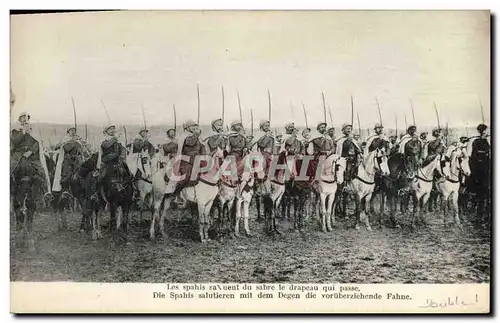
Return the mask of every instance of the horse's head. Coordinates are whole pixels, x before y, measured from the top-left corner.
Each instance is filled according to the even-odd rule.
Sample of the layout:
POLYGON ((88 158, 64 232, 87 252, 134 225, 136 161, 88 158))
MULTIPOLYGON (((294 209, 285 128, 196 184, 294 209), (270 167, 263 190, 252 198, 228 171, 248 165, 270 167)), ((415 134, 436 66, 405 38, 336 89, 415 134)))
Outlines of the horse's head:
POLYGON ((147 155, 145 155, 140 158, 141 167, 140 169, 142 173, 142 177, 146 179, 148 179, 151 177, 152 173, 152 161, 150 157, 147 155))
POLYGON ((344 181, 344 174, 346 169, 347 163, 346 165, 347 162, 345 157, 341 157, 337 155, 334 159, 333 163, 335 174, 335 179, 338 184, 342 184, 344 181))
POLYGON ((450 170, 451 160, 446 154, 440 154, 435 158, 436 166, 436 170, 438 174, 442 177, 447 178, 449 178, 451 174, 450 170))
POLYGON ((404 151, 404 158, 405 170, 409 177, 413 177, 418 168, 419 163, 420 159, 421 148, 421 142, 416 138, 412 138, 406 143, 404 151))
POLYGON ((469 162, 469 158, 465 148, 453 148, 449 154, 451 161, 451 172, 456 174, 453 174, 457 176, 458 176, 458 172, 462 172, 465 176, 470 176, 471 172, 469 162))
POLYGON ((375 151, 374 157, 375 161, 375 170, 378 172, 383 176, 387 176, 391 173, 390 172, 388 164, 388 159, 386 149, 385 147, 380 147, 382 148, 377 148, 375 151))

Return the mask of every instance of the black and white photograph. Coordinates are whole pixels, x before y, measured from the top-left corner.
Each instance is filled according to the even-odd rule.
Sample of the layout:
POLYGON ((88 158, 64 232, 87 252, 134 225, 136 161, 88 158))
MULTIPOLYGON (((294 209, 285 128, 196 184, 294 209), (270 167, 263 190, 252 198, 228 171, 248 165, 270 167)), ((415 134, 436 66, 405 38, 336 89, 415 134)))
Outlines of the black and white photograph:
POLYGON ((379 10, 289 10, 128 10, 10 14, 10 282, 129 283, 339 284, 490 284, 492 231, 491 96, 491 12, 483 10, 379 10))

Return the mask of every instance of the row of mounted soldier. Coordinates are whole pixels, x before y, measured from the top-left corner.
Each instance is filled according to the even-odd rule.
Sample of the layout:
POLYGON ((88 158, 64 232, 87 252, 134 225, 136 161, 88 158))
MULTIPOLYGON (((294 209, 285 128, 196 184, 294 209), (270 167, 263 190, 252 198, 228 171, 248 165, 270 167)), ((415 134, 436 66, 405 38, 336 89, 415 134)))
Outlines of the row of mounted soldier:
MULTIPOLYGON (((310 128, 298 129, 292 121, 285 125, 285 132, 282 136, 272 131, 270 120, 260 121, 259 128, 263 134, 259 136, 247 135, 241 121, 232 122, 229 129, 224 130, 224 123, 221 117, 210 123, 213 133, 203 137, 198 122, 192 121, 184 122, 182 135, 177 137, 176 126, 166 129, 166 142, 156 147, 148 140, 149 130, 145 126, 131 144, 123 145, 120 141, 115 124, 109 124, 103 130, 104 137, 96 152, 78 136, 76 125, 67 129, 67 138, 54 148, 53 158, 47 158, 48 153, 32 135, 29 114, 23 112, 18 119, 20 127, 11 131, 11 175, 18 186, 23 172, 33 172, 33 177, 43 188, 45 196, 59 193, 73 195, 71 180, 81 172, 82 165, 93 157, 95 165, 91 176, 98 179, 92 189, 91 200, 101 199, 107 202, 105 189, 114 188, 118 193, 127 191, 123 183, 133 183, 130 192, 132 201, 144 198, 138 183, 142 181, 152 184, 151 171, 145 172, 145 164, 163 171, 164 196, 175 196, 175 200, 179 199, 179 193, 185 188, 194 186, 204 178, 190 176, 194 167, 207 167, 206 160, 200 165, 194 165, 196 156, 221 156, 216 160, 219 168, 228 157, 234 158, 237 166, 237 178, 222 177, 221 182, 235 188, 235 197, 241 199, 243 194, 256 179, 261 182, 259 196, 272 196, 272 185, 283 185, 287 182, 304 182, 307 186, 315 185, 319 180, 316 171, 320 160, 335 156, 333 163, 337 168, 332 171, 332 180, 338 180, 338 167, 345 164, 345 183, 349 183, 356 179, 366 184, 374 184, 357 173, 361 165, 366 168, 373 153, 377 153, 374 160, 380 168, 381 158, 399 154, 403 156, 407 178, 418 177, 417 171, 431 160, 446 153, 448 148, 463 149, 476 167, 473 171, 480 181, 489 176, 489 156, 490 150, 486 125, 480 124, 477 128, 479 135, 471 138, 464 137, 446 148, 442 129, 438 127, 432 131, 433 140, 427 141, 424 133, 418 135, 416 125, 411 125, 398 139, 396 135, 386 137, 382 123, 374 125, 374 133, 363 142, 359 142, 359 134, 353 134, 353 124, 342 124, 342 136, 335 138, 335 129, 322 122, 317 125, 318 136, 312 137, 310 128), (252 152, 258 152, 265 161, 264 177, 258 178, 246 175, 245 168, 248 162, 245 158, 252 152), (177 156, 188 156, 175 164, 176 174, 184 175, 181 181, 169 178, 166 165, 177 156), (273 163, 273 156, 277 156, 277 163, 287 167, 273 170, 272 181, 267 180, 270 167, 273 163), (307 159, 306 180, 300 180, 302 161, 307 159), (47 163, 52 161, 55 165, 53 175, 49 172, 47 163), (415 165, 410 168, 408 161, 410 155, 415 156, 415 165), (107 180, 111 185, 103 185, 107 180)), ((283 191, 276 201, 271 198, 272 208, 276 208, 283 196, 283 191)), ((341 185, 346 190, 356 190, 352 185, 341 185)), ((19 208, 23 201, 15 200, 14 209, 19 208)), ((269 229, 276 231, 275 223, 270 222, 269 229)), ((381 187, 380 176, 376 176, 377 186, 381 187)), ((323 200, 323 210, 330 211, 323 200)), ((203 241, 209 237, 200 232, 203 241)), ((247 217, 245 219, 245 229, 248 233, 247 217)), ((154 220, 150 231, 154 232, 154 220)), ((160 198, 162 208, 165 201, 160 198)), ((85 194, 90 194, 88 186, 85 194)))

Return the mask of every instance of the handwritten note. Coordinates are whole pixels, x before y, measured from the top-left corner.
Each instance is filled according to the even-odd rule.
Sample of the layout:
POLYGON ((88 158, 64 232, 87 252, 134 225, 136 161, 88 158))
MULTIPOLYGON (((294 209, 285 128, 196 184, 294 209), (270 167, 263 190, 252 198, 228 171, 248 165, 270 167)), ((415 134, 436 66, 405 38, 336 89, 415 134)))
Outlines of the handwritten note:
POLYGON ((478 294, 476 294, 474 300, 464 300, 458 296, 448 296, 447 299, 438 301, 431 299, 430 298, 426 299, 426 305, 419 306, 419 308, 435 308, 439 307, 441 308, 450 307, 454 307, 469 306, 477 304, 479 300, 478 298, 478 294))

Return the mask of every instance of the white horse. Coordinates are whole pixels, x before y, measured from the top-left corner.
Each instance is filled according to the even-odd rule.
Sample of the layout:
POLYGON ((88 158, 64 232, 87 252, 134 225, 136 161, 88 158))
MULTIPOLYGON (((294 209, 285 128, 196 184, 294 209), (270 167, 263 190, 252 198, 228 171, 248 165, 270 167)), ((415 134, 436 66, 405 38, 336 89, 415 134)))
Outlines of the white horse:
POLYGON ((228 223, 231 223, 231 217, 233 208, 236 198, 238 187, 238 185, 232 180, 230 176, 222 176, 219 185, 219 191, 217 197, 218 202, 217 206, 218 216, 218 232, 220 236, 226 231, 228 223))
MULTIPOLYGON (((280 155, 273 155, 273 158, 278 158, 277 162, 280 167, 286 167, 286 171, 284 169, 278 170, 273 174, 268 173, 266 177, 258 178, 257 184, 260 196, 264 205, 264 210, 265 226, 267 233, 272 234, 274 233, 281 234, 276 225, 276 215, 286 188, 286 184, 290 179, 285 174, 285 172, 292 173, 292 168, 288 163, 286 157, 286 152, 283 151, 280 155)), ((270 167, 268 171, 269 172, 273 171, 272 167, 270 167)), ((295 160, 291 161, 295 163, 295 160)))
MULTIPOLYGON (((201 174, 199 180, 195 185, 182 188, 179 193, 182 198, 186 201, 196 203, 198 208, 198 223, 200 240, 204 243, 210 240, 208 233, 210 225, 210 210, 219 190, 219 162, 223 157, 223 153, 221 149, 216 149, 212 155, 209 164, 212 166, 210 170, 201 174)), ((158 171, 152 175, 153 188, 155 203, 155 208, 150 229, 150 239, 155 240, 155 224, 159 222, 160 231, 165 240, 168 238, 165 230, 165 218, 175 195, 165 196, 166 186, 164 179, 165 172, 158 171)))
POLYGON ((335 201, 337 189, 344 181, 344 173, 346 169, 346 160, 345 158, 335 154, 330 154, 325 159, 323 163, 320 177, 315 180, 317 181, 313 184, 313 188, 316 194, 316 213, 319 218, 320 215, 322 230, 323 232, 332 231, 332 219, 332 215, 334 210, 333 206, 335 201))
POLYGON ((139 223, 143 223, 142 222, 143 211, 148 210, 154 213, 154 199, 152 179, 153 170, 158 170, 158 158, 155 154, 151 159, 147 153, 143 155, 138 157, 137 164, 137 168, 141 174, 140 178, 136 178, 137 183, 137 187, 139 194, 139 204, 138 206, 140 214, 139 219, 139 223))
POLYGON ((461 148, 450 146, 445 154, 450 158, 450 174, 445 181, 440 181, 436 182, 437 191, 441 194, 443 203, 444 213, 443 221, 445 225, 446 223, 448 210, 451 204, 452 211, 454 215, 455 224, 459 227, 461 227, 461 223, 459 215, 458 200, 460 185, 460 172, 465 176, 470 176, 471 172, 469 164, 469 159, 465 148, 461 148))
POLYGON ((409 187, 413 197, 413 211, 411 221, 411 228, 414 228, 416 218, 419 218, 425 223, 422 210, 426 207, 433 185, 434 177, 434 173, 436 170, 441 177, 448 178, 450 175, 450 161, 444 154, 440 154, 425 162, 417 171, 417 173, 413 181, 411 182, 409 187))
POLYGON ((364 210, 365 216, 365 224, 368 231, 372 230, 369 222, 370 204, 375 187, 375 177, 377 172, 384 176, 388 176, 390 172, 388 165, 388 160, 384 146, 383 148, 378 148, 369 153, 365 158, 363 163, 358 166, 357 173, 353 180, 347 183, 348 189, 353 192, 355 198, 356 208, 356 220, 355 227, 358 231, 359 229, 361 214, 364 210))

